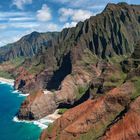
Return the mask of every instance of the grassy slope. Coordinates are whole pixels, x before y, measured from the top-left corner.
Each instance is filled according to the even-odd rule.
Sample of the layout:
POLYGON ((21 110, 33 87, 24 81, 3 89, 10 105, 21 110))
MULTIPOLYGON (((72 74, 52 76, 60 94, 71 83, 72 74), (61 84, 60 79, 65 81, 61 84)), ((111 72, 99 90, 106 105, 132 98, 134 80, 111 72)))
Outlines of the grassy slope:
POLYGON ((24 59, 25 58, 19 57, 21 58, 16 58, 9 61, 5 62, 1 64, 0 65, 0 77, 9 78, 7 79, 13 78, 13 74, 12 76, 11 71, 19 66, 23 63, 24 59))

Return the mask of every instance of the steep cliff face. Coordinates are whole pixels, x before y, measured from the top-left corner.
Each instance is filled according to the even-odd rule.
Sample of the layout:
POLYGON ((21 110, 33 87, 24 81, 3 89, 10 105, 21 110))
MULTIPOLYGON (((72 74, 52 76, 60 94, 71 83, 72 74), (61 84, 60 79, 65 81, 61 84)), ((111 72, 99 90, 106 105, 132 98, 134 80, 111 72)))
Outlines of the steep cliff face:
MULTIPOLYGON (((55 105, 50 112, 49 106, 46 105, 46 112, 41 115, 37 114, 38 107, 33 105, 32 106, 32 101, 28 101, 25 106, 22 105, 18 115, 20 119, 31 119, 26 116, 30 112, 35 119, 40 118, 52 112, 57 108, 64 106, 73 107, 78 100, 80 103, 88 99, 91 95, 87 98, 83 100, 82 98, 88 89, 93 90, 92 94, 98 97, 98 94, 102 94, 107 92, 116 87, 124 82, 125 74, 121 71, 120 66, 120 62, 122 58, 123 60, 123 55, 127 55, 133 52, 134 48, 134 43, 138 40, 140 33, 140 24, 139 20, 140 12, 140 6, 131 5, 133 6, 122 3, 116 5, 114 4, 108 4, 104 11, 102 13, 83 22, 78 23, 76 27, 72 28, 65 29, 59 33, 57 37, 52 39, 50 46, 43 50, 38 54, 34 57, 26 60, 22 66, 23 68, 21 72, 21 69, 16 73, 17 77, 15 84, 16 88, 25 92, 33 93, 33 88, 42 89, 55 90, 54 94, 54 98, 51 98, 50 102, 56 101, 54 103, 55 105), (24 71, 27 71, 30 76, 28 76, 25 80, 24 71), (28 77, 32 77, 31 80, 28 77)), ((44 112, 40 107, 40 112, 44 112)))
MULTIPOLYGON (((41 51, 35 58, 39 61, 36 65, 41 69, 42 73, 37 73, 37 78, 41 81, 42 85, 40 86, 50 89, 58 89, 62 81, 67 75, 71 73, 73 68, 73 64, 84 60, 80 60, 82 55, 84 55, 85 50, 87 50, 94 55, 95 54, 100 58, 107 58, 112 57, 118 55, 126 55, 134 51, 134 42, 138 40, 140 33, 140 24, 139 20, 140 12, 140 6, 131 5, 131 6, 124 3, 117 4, 119 5, 112 4, 108 4, 104 11, 102 13, 83 22, 78 23, 76 27, 72 28, 68 28, 59 33, 58 36, 51 41, 50 47, 45 50, 41 51), (78 48, 72 57, 72 49, 78 48)), ((91 59, 87 61, 92 61, 91 59)), ((29 66, 25 66, 25 68, 29 66)), ((28 59, 27 62, 28 64, 28 59)))
POLYGON ((128 89, 127 85, 126 87, 128 90, 125 89, 119 93, 121 93, 121 97, 120 97, 118 92, 117 94, 118 89, 113 89, 112 94, 108 93, 107 97, 103 97, 98 99, 94 101, 93 100, 89 100, 79 106, 67 111, 65 114, 52 125, 50 125, 48 129, 43 131, 43 132, 40 139, 43 140, 47 139, 48 140, 54 140, 58 139, 63 140, 63 139, 74 140, 88 140, 93 139, 98 140, 117 140, 121 139, 130 140, 139 140, 140 136, 139 135, 140 128, 139 124, 140 102, 139 104, 140 98, 139 96, 135 101, 130 103, 130 99, 125 96, 123 96, 123 94, 124 90, 129 94, 129 96, 132 95, 129 91, 130 87, 130 84, 128 89), (106 101, 104 100, 107 99, 106 101), (106 115, 107 112, 107 117, 106 115))
POLYGON ((139 116, 140 114, 140 97, 138 97, 130 106, 129 110, 125 115, 125 116, 115 124, 107 131, 105 135, 101 140, 116 140, 120 139, 133 140, 139 140, 140 138, 139 134, 140 130, 140 122, 139 124, 140 120, 139 116))
MULTIPOLYGON (((140 58, 139 53, 140 47, 140 43, 138 42, 135 47, 134 51, 128 59, 121 62, 122 67, 127 75, 123 82, 119 85, 108 92, 97 98, 93 98, 92 100, 88 100, 78 106, 68 110, 63 114, 61 118, 57 119, 53 124, 49 126, 47 130, 44 130, 40 138, 42 140, 48 139, 53 140, 59 139, 61 140, 65 139, 72 140, 87 140, 91 139, 100 140, 122 140, 120 139, 129 140, 139 140, 140 138, 139 134, 140 130, 139 121, 140 105, 139 100, 140 102, 140 87, 139 89, 140 81, 140 58), (123 68, 130 68, 127 71, 123 68)), ((113 74, 118 77, 114 72, 113 74)))
POLYGON ((135 40, 136 42, 139 37, 140 33, 140 24, 139 20, 140 10, 140 6, 130 5, 123 3, 121 3, 117 5, 115 4, 108 4, 103 12, 94 17, 92 17, 83 22, 79 22, 76 27, 72 28, 65 29, 59 34, 57 43, 59 48, 65 49, 61 46, 65 46, 65 48, 68 48, 75 45, 76 44, 82 47, 85 47, 90 48, 88 49, 92 51, 92 53, 97 55, 103 58, 108 57, 110 57, 115 54, 119 55, 123 54, 130 53, 133 51, 133 47, 135 40))
POLYGON ((120 114, 124 112, 131 101, 131 95, 132 97, 134 91, 134 87, 133 83, 128 82, 119 87, 112 90, 110 92, 103 96, 95 100, 89 100, 78 106, 65 112, 60 119, 56 120, 48 129, 44 131, 42 135, 41 140, 47 139, 50 140, 54 140, 58 139, 63 140, 87 140, 94 139, 96 140, 100 138, 104 133, 104 132, 108 127, 110 125, 116 120, 118 119, 120 114), (45 138, 44 138, 43 139, 44 135, 46 135, 45 138))
POLYGON ((51 33, 52 32, 44 33, 32 32, 32 33, 23 37, 18 41, 14 43, 10 44, 7 45, 0 48, 0 62, 7 61, 11 59, 13 59, 19 57, 31 57, 38 53, 41 49, 41 48, 47 46, 45 45, 49 45, 50 42, 48 41, 50 40, 54 37, 56 37, 58 33, 57 32, 51 33))

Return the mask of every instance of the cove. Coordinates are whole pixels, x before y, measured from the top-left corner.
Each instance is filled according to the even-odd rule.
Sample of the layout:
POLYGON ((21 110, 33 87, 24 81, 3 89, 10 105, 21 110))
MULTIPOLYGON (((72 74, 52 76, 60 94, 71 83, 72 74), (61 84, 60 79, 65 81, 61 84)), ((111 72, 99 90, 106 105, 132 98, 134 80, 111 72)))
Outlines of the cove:
POLYGON ((13 121, 13 119, 19 108, 22 102, 25 98, 25 97, 18 95, 20 94, 14 93, 13 87, 7 84, 0 83, 0 140, 38 140, 39 136, 41 132, 42 131, 40 127, 31 123, 17 122, 13 121))

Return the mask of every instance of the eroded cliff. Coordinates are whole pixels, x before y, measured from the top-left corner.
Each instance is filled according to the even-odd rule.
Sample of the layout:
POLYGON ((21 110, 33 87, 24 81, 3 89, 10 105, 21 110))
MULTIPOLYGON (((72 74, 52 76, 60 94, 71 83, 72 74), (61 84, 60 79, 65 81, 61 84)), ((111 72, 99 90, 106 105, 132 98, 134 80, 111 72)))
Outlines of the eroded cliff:
POLYGON ((120 3, 118 4, 108 4, 102 13, 92 17, 83 22, 79 22, 76 27, 63 29, 60 33, 49 33, 49 36, 45 34, 39 34, 35 32, 23 38, 14 44, 16 49, 16 54, 14 53, 13 46, 11 46, 0 49, 3 54, 1 57, 1 62, 12 58, 22 56, 27 57, 24 61, 15 67, 12 68, 12 74, 15 78, 15 88, 25 93, 29 93, 29 95, 22 104, 17 114, 19 119, 34 120, 39 119, 53 112, 57 109, 67 108, 68 110, 46 130, 42 133, 41 140, 49 139, 52 140, 58 139, 63 140, 73 140, 108 139, 112 139, 115 132, 115 138, 126 139, 126 138, 139 139, 139 125, 136 125, 136 120, 139 114, 138 103, 140 93, 139 84, 140 69, 139 66, 139 51, 140 46, 138 42, 140 34, 140 5, 129 5, 125 3, 120 3), (127 128, 123 132, 119 132, 119 129, 130 126, 133 130, 127 128), (134 111, 134 123, 133 126, 131 117, 134 111), (26 46, 28 50, 21 51, 26 46), (2 52, 6 52, 10 50, 10 54, 2 52), (126 122, 130 120, 130 124, 126 122), (129 137, 130 134, 133 137, 129 137))

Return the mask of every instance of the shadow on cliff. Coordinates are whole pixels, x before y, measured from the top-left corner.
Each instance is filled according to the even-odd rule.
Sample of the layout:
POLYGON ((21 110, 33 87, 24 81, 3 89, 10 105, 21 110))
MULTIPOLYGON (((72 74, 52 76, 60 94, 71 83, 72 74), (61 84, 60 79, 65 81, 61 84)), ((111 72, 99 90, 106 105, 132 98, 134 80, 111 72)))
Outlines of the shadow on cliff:
POLYGON ((68 103, 60 103, 58 107, 58 109, 62 108, 66 108, 69 109, 74 107, 84 102, 90 98, 91 98, 90 89, 90 87, 81 98, 73 103, 74 104, 68 103))
POLYGON ((57 71, 54 72, 53 76, 48 83, 46 88, 49 90, 54 90, 52 89, 57 90, 58 89, 61 83, 67 75, 71 73, 72 71, 72 65, 70 56, 70 52, 65 56, 64 55, 63 59, 62 63, 60 67, 57 71))

